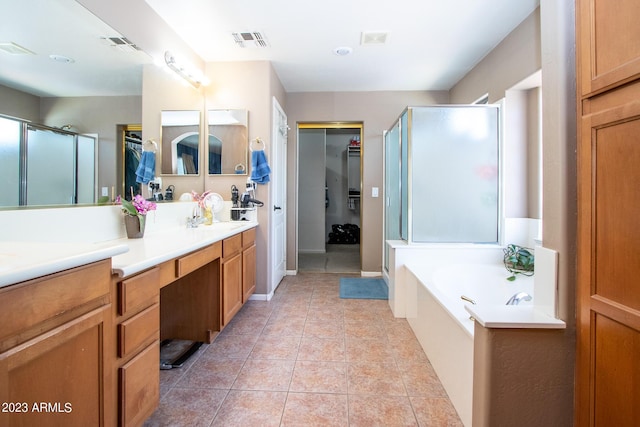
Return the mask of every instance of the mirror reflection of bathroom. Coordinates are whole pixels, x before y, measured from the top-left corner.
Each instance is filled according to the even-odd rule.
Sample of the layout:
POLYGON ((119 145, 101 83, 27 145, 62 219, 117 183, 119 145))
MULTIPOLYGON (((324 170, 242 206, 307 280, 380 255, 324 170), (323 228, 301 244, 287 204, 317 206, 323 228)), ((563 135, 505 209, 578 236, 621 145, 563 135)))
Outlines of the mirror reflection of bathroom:
POLYGON ((246 175, 248 170, 247 166, 248 150, 247 152, 248 140, 248 114, 247 110, 241 109, 228 109, 226 110, 211 110, 207 111, 208 117, 208 173, 214 175, 246 175))
POLYGON ((298 205, 299 213, 298 270, 303 271, 345 273, 359 273, 361 269, 360 229, 361 225, 361 190, 362 186, 361 161, 362 123, 315 123, 313 124, 299 124, 299 172, 298 205))
POLYGON ((161 111, 161 133, 162 137, 161 150, 162 156, 161 173, 167 175, 199 175, 200 111, 161 111))
POLYGON ((130 189, 133 188, 135 194, 140 194, 139 190, 140 184, 136 182, 136 173, 142 154, 142 125, 137 125, 126 125, 121 127, 120 132, 120 136, 122 139, 122 148, 121 159, 117 159, 119 165, 117 169, 121 172, 118 185, 118 193, 128 200, 132 198, 130 189))

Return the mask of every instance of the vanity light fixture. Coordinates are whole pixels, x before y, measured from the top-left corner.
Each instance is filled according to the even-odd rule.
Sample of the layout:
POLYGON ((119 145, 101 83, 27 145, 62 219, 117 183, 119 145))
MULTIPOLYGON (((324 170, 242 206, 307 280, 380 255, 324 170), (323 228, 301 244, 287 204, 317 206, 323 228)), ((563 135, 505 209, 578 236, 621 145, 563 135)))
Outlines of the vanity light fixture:
POLYGON ((170 51, 165 51, 165 62, 168 67, 185 80, 195 88, 198 88, 202 85, 208 85, 208 80, 201 73, 194 68, 180 63, 176 58, 170 51))

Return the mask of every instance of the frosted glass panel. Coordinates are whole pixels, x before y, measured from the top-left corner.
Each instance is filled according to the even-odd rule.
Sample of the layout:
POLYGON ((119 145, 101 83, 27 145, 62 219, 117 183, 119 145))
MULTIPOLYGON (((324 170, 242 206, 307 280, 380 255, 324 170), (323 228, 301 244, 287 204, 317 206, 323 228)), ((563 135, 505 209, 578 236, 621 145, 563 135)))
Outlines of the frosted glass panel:
POLYGON ((2 182, 3 188, 0 192, 0 206, 15 206, 19 204, 20 179, 20 173, 19 169, 20 161, 20 134, 21 126, 20 122, 0 117, 0 182, 2 182))
POLYGON ((86 203, 95 203, 95 138, 82 135, 78 135, 77 158, 77 203, 81 204, 86 203))
POLYGON ((442 107, 416 108, 412 110, 411 133, 411 152, 412 180, 411 184, 412 222, 412 242, 464 242, 489 243, 498 241, 498 136, 497 107, 442 107))
POLYGON ((27 205, 57 204, 74 204, 74 179, 75 175, 74 152, 74 136, 32 127, 28 129, 27 168, 27 205))

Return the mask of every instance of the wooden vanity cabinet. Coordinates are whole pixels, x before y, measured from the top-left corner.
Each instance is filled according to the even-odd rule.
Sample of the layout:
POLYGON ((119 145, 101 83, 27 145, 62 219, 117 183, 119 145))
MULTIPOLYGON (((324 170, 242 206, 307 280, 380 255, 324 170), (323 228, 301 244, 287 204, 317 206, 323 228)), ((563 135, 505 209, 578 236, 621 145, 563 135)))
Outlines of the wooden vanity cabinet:
POLYGON ((114 280, 113 293, 116 307, 113 311, 115 344, 113 371, 115 376, 112 391, 115 403, 113 412, 117 414, 117 424, 121 426, 139 426, 153 413, 159 402, 159 365, 160 353, 159 348, 160 312, 159 295, 161 271, 158 266, 120 281, 114 280))
POLYGON ((256 286, 256 247, 255 240, 256 230, 253 228, 242 233, 242 242, 243 246, 242 259, 242 283, 243 303, 249 300, 250 296, 254 293, 256 286))
POLYGON ((109 259, 21 283, 0 288, 0 402, 4 405, 0 414, 0 425, 22 426, 45 425, 88 426, 109 426, 115 424, 111 410, 112 401, 109 392, 112 380, 109 368, 108 354, 113 351, 109 283, 111 268, 109 259))
POLYGON ((221 265, 222 289, 222 325, 223 327, 229 323, 235 314, 239 311, 243 304, 242 285, 242 235, 238 234, 223 240, 223 255, 221 265))

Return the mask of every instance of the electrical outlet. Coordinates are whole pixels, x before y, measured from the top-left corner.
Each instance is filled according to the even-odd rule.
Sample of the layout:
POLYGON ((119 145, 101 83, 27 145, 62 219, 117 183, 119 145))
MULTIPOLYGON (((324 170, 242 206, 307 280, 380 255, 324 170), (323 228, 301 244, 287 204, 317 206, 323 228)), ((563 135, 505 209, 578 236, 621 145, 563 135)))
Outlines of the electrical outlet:
POLYGON ((108 187, 101 187, 101 194, 104 198, 104 196, 109 196, 108 187))
POLYGON ((379 188, 377 187, 372 187, 372 192, 371 197, 375 198, 379 197, 379 188))

